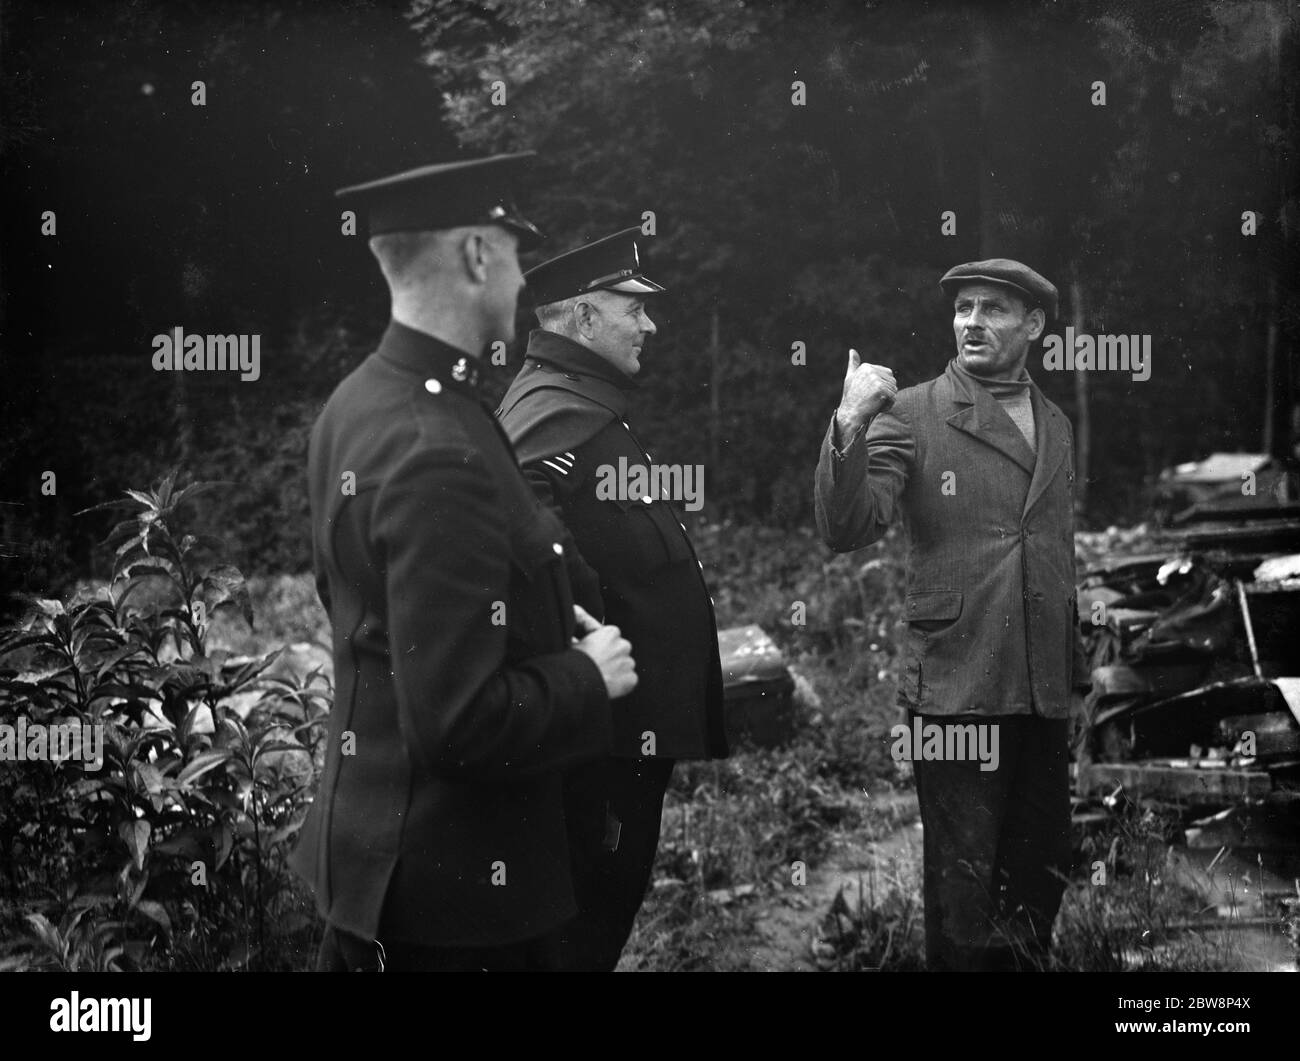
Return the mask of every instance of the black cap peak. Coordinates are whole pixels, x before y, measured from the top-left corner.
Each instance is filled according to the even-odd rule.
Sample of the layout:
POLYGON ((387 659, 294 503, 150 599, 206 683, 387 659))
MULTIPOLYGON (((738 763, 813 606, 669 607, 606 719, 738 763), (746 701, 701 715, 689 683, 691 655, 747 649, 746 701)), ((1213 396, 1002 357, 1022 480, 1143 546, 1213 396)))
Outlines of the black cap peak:
POLYGON ((642 274, 638 242, 641 232, 640 226, 633 226, 547 260, 524 274, 534 305, 544 305, 595 290, 606 290, 631 294, 649 294, 661 292, 665 289, 642 274))
POLYGON ((336 197, 355 201, 365 213, 370 236, 402 231, 428 231, 480 224, 497 224, 517 234, 521 249, 528 249, 543 241, 542 233, 515 208, 511 192, 525 166, 537 155, 528 151, 423 166, 336 190, 336 197))

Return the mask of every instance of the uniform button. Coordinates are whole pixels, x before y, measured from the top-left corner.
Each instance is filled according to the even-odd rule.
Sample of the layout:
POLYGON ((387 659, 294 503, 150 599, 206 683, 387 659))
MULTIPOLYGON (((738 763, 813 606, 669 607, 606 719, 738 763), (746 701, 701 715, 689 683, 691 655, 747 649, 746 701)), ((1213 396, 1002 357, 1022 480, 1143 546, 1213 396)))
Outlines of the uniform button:
POLYGON ((424 386, 427 392, 431 394, 439 394, 443 388, 441 384, 437 379, 431 378, 425 381, 424 386))
POLYGON ((553 550, 557 556, 562 556, 564 551, 562 544, 557 542, 558 543, 553 543, 553 550))
POLYGON ((647 504, 651 504, 653 502, 653 498, 648 495, 643 495, 641 499, 643 503, 647 504))

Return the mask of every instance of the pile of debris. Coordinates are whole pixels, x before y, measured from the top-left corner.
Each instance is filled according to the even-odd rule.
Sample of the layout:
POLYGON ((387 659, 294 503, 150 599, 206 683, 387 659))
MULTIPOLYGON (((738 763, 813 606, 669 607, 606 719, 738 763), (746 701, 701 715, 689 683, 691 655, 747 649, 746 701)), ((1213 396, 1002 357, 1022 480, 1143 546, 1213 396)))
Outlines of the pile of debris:
POLYGON ((1130 799, 1176 807, 1188 828, 1189 843, 1208 833, 1204 826, 1213 819, 1215 843, 1228 840, 1263 848, 1300 848, 1300 504, 1292 502, 1238 503, 1216 499, 1192 505, 1169 527, 1081 536, 1080 551, 1087 559, 1079 590, 1079 619, 1093 674, 1075 768, 1076 794, 1082 798, 1114 797, 1121 791, 1130 799), (1221 826, 1231 808, 1234 834, 1226 837, 1221 826))

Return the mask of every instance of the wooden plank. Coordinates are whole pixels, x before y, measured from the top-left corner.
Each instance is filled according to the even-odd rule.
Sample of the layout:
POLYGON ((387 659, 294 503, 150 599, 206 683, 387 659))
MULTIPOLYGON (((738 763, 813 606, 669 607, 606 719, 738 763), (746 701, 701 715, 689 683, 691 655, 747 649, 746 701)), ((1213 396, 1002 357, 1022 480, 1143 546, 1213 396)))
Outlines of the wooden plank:
POLYGON ((1262 799, 1272 792, 1272 780, 1266 770, 1208 769, 1169 766, 1165 763, 1092 763, 1082 768, 1082 790, 1086 793, 1109 793, 1120 784, 1130 798, 1152 798, 1196 802, 1235 802, 1247 799, 1262 799))

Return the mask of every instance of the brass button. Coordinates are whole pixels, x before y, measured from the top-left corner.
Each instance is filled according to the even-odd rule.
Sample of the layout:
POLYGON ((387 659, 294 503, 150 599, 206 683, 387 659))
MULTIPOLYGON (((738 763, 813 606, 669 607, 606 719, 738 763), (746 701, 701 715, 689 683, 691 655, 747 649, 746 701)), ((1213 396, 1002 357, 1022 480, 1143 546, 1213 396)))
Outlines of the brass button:
POLYGON ((439 394, 443 388, 441 384, 437 379, 431 378, 425 381, 424 386, 427 392, 431 394, 439 394))

